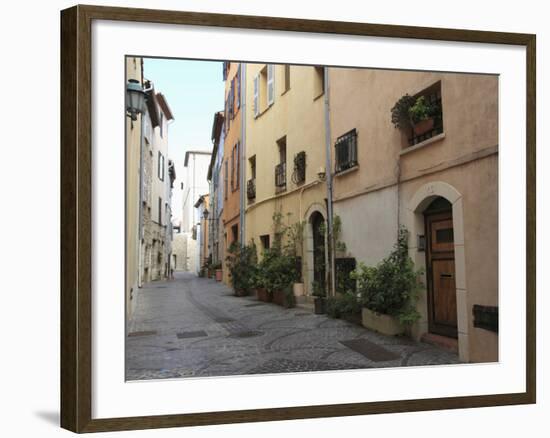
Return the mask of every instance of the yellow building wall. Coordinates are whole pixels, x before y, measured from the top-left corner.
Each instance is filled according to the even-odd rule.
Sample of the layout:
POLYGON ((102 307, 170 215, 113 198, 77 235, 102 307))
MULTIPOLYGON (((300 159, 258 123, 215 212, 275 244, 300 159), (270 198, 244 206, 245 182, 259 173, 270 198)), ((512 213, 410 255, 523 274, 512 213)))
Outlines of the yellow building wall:
MULTIPOLYGON (((132 122, 128 116, 126 119, 126 286, 126 307, 127 315, 131 316, 133 305, 132 295, 136 292, 138 285, 138 254, 140 245, 139 238, 140 167, 141 135, 141 118, 139 115, 137 120, 132 122)), ((143 79, 142 72, 142 58, 126 57, 126 79, 136 79, 141 83, 143 79)))
MULTIPOLYGON (((285 73, 283 65, 274 65, 274 102, 269 106, 264 94, 267 90, 260 85, 260 100, 261 112, 257 117, 254 112, 254 78, 266 68, 266 64, 247 64, 246 85, 246 181, 251 178, 250 158, 256 155, 256 198, 246 202, 246 242, 254 241, 260 254, 262 247, 260 240, 260 235, 269 235, 273 243, 273 214, 281 211, 288 225, 307 220, 314 209, 321 211, 326 220, 325 199, 327 195, 325 182, 320 181, 317 174, 320 168, 325 166, 325 149, 324 106, 323 95, 318 93, 314 86, 315 71, 314 67, 290 66, 290 88, 285 90, 285 73), (280 159, 277 141, 286 136, 286 190, 277 194, 275 183, 275 167, 280 159), (300 151, 306 151, 306 181, 296 185, 292 180, 293 164, 294 156, 300 151)), ((307 249, 308 230, 306 225, 302 255, 303 273, 306 293, 311 293, 311 263, 307 263, 307 249)))

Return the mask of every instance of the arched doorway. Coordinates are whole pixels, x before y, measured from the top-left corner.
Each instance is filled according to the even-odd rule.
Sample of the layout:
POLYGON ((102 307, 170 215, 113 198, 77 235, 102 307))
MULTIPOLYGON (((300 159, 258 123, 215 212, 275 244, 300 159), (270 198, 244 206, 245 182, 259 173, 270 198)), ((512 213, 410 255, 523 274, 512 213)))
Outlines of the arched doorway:
POLYGON ((310 223, 312 231, 313 255, 313 293, 317 287, 322 290, 326 290, 326 281, 325 244, 325 221, 321 213, 316 210, 310 217, 310 223))
POLYGON ((458 337, 457 322, 457 311, 454 244, 454 235, 452 205, 448 200, 442 197, 436 197, 423 212, 425 225, 426 247, 425 252, 426 260, 428 298, 428 327, 430 333, 456 338, 458 337))

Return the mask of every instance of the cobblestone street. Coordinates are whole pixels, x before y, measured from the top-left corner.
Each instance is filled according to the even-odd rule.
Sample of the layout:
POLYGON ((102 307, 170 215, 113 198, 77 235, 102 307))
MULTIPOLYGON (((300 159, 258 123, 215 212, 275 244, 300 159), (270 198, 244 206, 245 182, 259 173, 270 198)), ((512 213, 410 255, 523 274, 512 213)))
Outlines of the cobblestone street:
POLYGON ((199 278, 189 273, 176 273, 174 280, 150 283, 140 289, 133 318, 129 323, 126 347, 126 379, 131 380, 202 376, 213 376, 386 367, 444 364, 458 363, 458 357, 454 354, 430 345, 416 342, 404 337, 386 337, 346 321, 312 313, 301 307, 286 309, 276 305, 257 301, 255 297, 236 298, 229 288, 213 279, 199 278))

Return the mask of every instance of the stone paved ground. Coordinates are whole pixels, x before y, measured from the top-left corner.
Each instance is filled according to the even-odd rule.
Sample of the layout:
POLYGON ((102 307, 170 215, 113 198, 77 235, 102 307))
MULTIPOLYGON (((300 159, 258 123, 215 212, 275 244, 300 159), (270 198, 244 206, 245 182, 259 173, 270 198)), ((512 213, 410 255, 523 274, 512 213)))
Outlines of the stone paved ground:
POLYGON ((301 308, 287 309, 271 304, 259 302, 253 297, 234 297, 230 289, 212 279, 199 278, 189 273, 176 273, 174 280, 150 283, 139 291, 134 316, 129 323, 126 347, 126 379, 133 380, 201 376, 214 376, 346 369, 459 363, 456 355, 427 344, 415 342, 405 337, 390 337, 381 335, 346 321, 313 314, 301 308), (365 356, 341 343, 353 340, 365 340, 370 352, 365 356), (374 348, 384 356, 371 354, 374 348))

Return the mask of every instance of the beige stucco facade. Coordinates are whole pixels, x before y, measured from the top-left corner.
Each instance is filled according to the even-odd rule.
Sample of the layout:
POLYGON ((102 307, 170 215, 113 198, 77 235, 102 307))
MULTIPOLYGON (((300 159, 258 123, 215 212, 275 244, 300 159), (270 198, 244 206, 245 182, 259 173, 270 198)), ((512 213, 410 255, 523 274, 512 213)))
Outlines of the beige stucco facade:
POLYGON ((287 71, 285 65, 247 64, 246 80, 246 182, 254 180, 255 194, 252 198, 247 193, 246 212, 246 242, 254 241, 260 254, 267 235, 273 242, 273 213, 279 212, 283 213, 285 222, 289 225, 299 222, 305 222, 302 250, 302 275, 306 294, 312 294, 313 270, 313 249, 310 219, 316 211, 326 220, 327 214, 325 199, 327 195, 326 183, 317 174, 325 168, 324 92, 319 83, 319 70, 313 67, 289 66, 287 71), (294 157, 301 152, 305 152, 305 179, 298 178, 294 166, 294 157), (285 175, 276 186, 275 166, 284 162, 286 167, 285 175))
MULTIPOLYGON (((334 176, 334 213, 342 218, 342 238, 352 256, 368 265, 374 265, 389 253, 396 240, 399 226, 405 226, 410 232, 409 244, 410 254, 418 268, 426 268, 426 254, 417 245, 419 237, 425 234, 424 212, 431 202, 439 196, 452 204, 452 220, 454 231, 454 252, 457 316, 458 346, 460 358, 465 361, 480 362, 498 360, 498 335, 492 331, 474 327, 473 305, 498 306, 498 77, 488 75, 450 74, 354 69, 329 69, 332 145, 336 143, 339 137, 353 129, 357 132, 357 165, 334 176), (403 132, 392 125, 390 111, 396 101, 405 94, 417 95, 430 87, 438 87, 441 97, 443 120, 442 132, 417 144, 409 145, 403 132)), ((417 303, 422 319, 413 326, 412 334, 419 339, 428 332, 428 298, 425 290, 417 303)), ((428 280, 424 272, 424 285, 428 280)))

